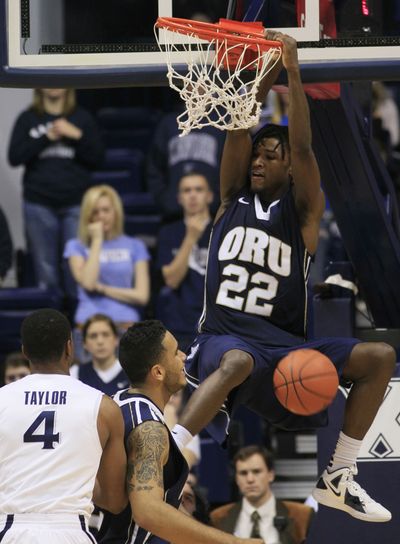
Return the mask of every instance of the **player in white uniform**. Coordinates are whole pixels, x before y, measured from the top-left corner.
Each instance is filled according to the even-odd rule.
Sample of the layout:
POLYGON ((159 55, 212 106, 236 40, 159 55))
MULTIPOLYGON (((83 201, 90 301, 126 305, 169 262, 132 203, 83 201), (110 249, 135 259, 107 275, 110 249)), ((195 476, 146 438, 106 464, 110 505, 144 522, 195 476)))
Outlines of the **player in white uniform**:
POLYGON ((72 355, 71 329, 67 320, 59 311, 45 309, 34 312, 24 320, 21 332, 24 353, 30 361, 32 374, 0 389, 0 544, 85 544, 95 541, 87 529, 87 522, 92 510, 92 496, 99 506, 117 513, 123 509, 127 502, 124 486, 126 459, 123 441, 123 421, 119 408, 111 398, 69 376, 69 366, 72 355))

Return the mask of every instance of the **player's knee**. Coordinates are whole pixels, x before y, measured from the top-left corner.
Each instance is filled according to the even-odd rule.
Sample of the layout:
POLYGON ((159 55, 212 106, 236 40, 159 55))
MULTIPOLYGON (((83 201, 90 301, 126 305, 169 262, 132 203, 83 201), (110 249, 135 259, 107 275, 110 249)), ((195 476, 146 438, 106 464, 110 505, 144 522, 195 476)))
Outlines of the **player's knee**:
POLYGON ((245 352, 238 350, 232 350, 226 353, 225 353, 221 361, 220 367, 221 379, 227 382, 233 387, 240 385, 250 374, 252 371, 254 364, 252 356, 245 352))
POLYGON ((381 367, 382 372, 389 374, 390 378, 393 374, 395 369, 396 359, 396 352, 393 347, 385 343, 379 342, 375 348, 377 351, 377 358, 379 359, 379 363, 381 367))
POLYGON ((369 343, 363 343, 356 346, 347 366, 347 374, 351 376, 355 379, 369 376, 373 374, 376 376, 380 375, 390 379, 394 371, 396 360, 396 351, 389 345, 382 342, 371 342, 369 343))

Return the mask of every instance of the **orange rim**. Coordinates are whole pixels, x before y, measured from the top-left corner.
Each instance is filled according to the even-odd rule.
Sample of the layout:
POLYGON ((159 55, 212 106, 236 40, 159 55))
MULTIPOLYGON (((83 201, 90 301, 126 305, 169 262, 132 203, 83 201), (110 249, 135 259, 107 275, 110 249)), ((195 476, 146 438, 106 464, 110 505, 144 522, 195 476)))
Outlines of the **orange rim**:
POLYGON ((187 35, 194 35, 201 39, 205 39, 209 41, 214 39, 225 40, 229 44, 237 44, 257 46, 262 50, 267 50, 271 48, 282 48, 282 42, 271 40, 266 40, 258 34, 250 31, 244 31, 242 34, 238 28, 238 22, 235 22, 231 30, 225 22, 224 28, 217 23, 209 23, 179 18, 169 17, 158 17, 154 26, 187 35))

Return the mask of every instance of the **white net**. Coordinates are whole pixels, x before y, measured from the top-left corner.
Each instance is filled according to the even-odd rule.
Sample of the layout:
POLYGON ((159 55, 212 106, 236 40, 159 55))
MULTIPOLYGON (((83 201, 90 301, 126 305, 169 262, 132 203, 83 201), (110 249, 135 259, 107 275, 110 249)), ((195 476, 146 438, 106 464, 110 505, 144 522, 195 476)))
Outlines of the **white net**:
POLYGON ((255 99, 261 79, 280 61, 281 47, 272 47, 266 50, 259 45, 251 44, 228 44, 226 39, 216 38, 206 42, 194 34, 185 36, 185 43, 182 43, 182 36, 176 31, 165 32, 165 43, 161 44, 155 30, 158 46, 166 53, 167 75, 170 87, 178 92, 185 104, 187 110, 176 118, 182 137, 194 129, 199 129, 210 125, 222 130, 246 129, 258 124, 262 104, 255 99), (182 59, 182 52, 184 52, 187 65, 187 72, 183 73, 182 68, 177 59, 182 59))

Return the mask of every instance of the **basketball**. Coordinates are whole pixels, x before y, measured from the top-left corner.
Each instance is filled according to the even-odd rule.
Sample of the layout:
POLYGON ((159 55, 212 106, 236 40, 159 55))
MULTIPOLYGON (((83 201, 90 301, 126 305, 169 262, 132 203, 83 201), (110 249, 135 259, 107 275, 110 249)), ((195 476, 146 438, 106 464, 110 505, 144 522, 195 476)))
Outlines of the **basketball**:
POLYGON ((338 375, 335 367, 329 358, 323 354, 313 349, 300 349, 291 352, 279 361, 273 375, 273 383, 275 395, 281 404, 294 414, 307 416, 315 414, 325 409, 332 402, 336 395, 339 383, 338 375))

